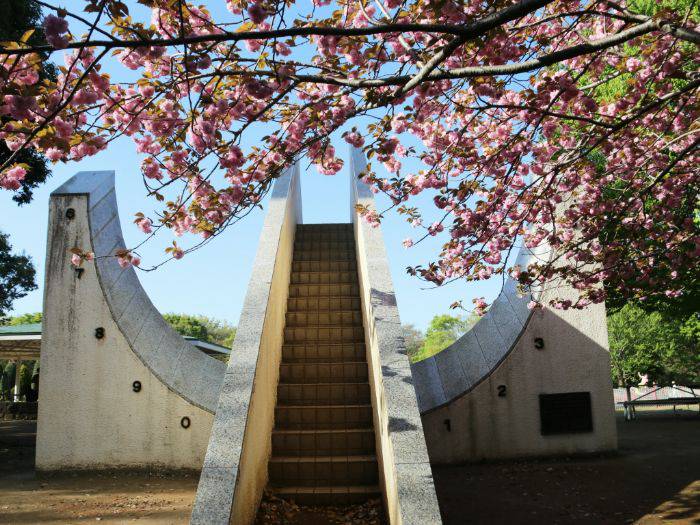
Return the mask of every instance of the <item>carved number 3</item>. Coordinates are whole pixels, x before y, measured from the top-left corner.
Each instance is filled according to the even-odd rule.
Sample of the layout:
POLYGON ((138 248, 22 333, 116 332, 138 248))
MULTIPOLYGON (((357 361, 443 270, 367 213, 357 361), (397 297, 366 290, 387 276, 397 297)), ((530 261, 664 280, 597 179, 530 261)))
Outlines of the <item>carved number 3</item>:
POLYGON ((506 393, 507 389, 506 385, 498 385, 497 389, 498 393, 498 397, 506 397, 506 393))

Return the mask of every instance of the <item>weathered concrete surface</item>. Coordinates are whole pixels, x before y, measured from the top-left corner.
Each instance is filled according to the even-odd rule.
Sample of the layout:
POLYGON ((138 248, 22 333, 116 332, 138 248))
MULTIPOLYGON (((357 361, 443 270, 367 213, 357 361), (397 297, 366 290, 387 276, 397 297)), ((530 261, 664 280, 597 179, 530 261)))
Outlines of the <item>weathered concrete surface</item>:
MULTIPOLYGON (((489 311, 466 334, 440 353, 412 365, 412 369, 430 457, 433 463, 449 464, 476 460, 594 452, 615 449, 617 445, 610 370, 605 309, 604 305, 594 305, 582 311, 545 309, 531 313, 526 306, 532 295, 519 293, 515 282, 509 279, 489 311), (539 394, 591 392, 593 432, 543 436, 540 431, 539 394), (535 338, 542 338, 544 349, 535 348, 535 338)), ((551 297, 575 298, 574 290, 549 283, 540 300, 546 304, 551 297)), ((543 249, 535 253, 523 249, 516 262, 525 266, 531 258, 546 259, 550 255, 543 249)), ((540 292, 534 289, 531 293, 539 297, 540 292)))
POLYGON ((82 273, 77 273, 70 264, 70 249, 77 246, 103 257, 124 247, 116 203, 113 172, 81 172, 51 194, 45 287, 36 467, 41 470, 73 468, 109 468, 153 466, 197 469, 201 467, 213 418, 211 414, 225 368, 224 364, 200 352, 172 330, 153 306, 139 283, 133 268, 122 270, 114 257, 99 258, 96 263, 84 262, 82 273), (183 428, 183 418, 189 418, 189 428, 183 428), (134 381, 140 382, 140 389, 134 389, 134 381))
POLYGON ((441 519, 420 417, 409 364, 401 331, 401 325, 386 254, 383 237, 379 228, 371 228, 354 210, 354 205, 359 204, 374 207, 374 199, 368 187, 357 176, 364 168, 366 163, 362 151, 354 149, 351 153, 351 201, 357 252, 357 258, 371 387, 374 425, 377 443, 377 452, 385 506, 390 524, 421 525, 441 523, 441 519))
POLYGON ((296 164, 275 182, 235 340, 219 401, 191 518, 191 524, 204 525, 250 524, 254 520, 267 480, 277 390, 296 225, 301 222, 300 183, 296 164))

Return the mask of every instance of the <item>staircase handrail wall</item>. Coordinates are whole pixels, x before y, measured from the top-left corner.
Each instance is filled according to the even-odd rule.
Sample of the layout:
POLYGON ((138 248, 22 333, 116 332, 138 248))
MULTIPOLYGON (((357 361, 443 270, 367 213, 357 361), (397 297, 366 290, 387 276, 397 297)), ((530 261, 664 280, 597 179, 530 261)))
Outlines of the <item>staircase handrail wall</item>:
POLYGON ((361 150, 352 148, 350 174, 351 213, 357 249, 357 259, 370 381, 377 454, 385 506, 390 525, 425 525, 442 523, 435 490, 409 363, 401 330, 401 324, 381 229, 372 227, 354 210, 357 204, 374 208, 374 198, 368 186, 357 176, 365 170, 366 160, 361 150))
POLYGON ((271 440, 282 347, 296 225, 301 222, 301 204, 298 162, 275 181, 264 224, 228 367, 224 379, 191 517, 191 524, 208 525, 249 524, 253 522, 268 479, 268 461, 271 454, 271 440))

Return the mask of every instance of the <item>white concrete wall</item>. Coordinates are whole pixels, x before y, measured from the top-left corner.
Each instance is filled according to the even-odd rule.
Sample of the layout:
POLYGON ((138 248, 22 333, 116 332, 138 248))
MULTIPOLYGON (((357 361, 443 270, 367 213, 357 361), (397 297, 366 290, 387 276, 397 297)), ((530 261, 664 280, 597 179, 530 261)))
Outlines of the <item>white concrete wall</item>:
MULTIPOLYGON (((486 315, 467 333, 445 350, 412 366, 431 463, 457 463, 476 460, 584 453, 612 450, 617 446, 605 309, 604 305, 594 305, 583 310, 556 310, 548 307, 530 313, 526 306, 531 297, 519 295, 513 280, 509 281, 486 315), (539 395, 590 391, 593 423, 593 432, 550 435, 541 435, 539 395), (543 339, 544 349, 535 348, 535 338, 543 339), (505 396, 498 396, 500 385, 506 388, 505 396)), ((575 293, 570 287, 548 284, 540 299, 545 304, 553 297, 575 299, 575 293)), ((526 259, 549 254, 529 254, 525 249, 518 258, 526 265, 526 259)))
POLYGON ((85 263, 80 277, 70 264, 70 248, 77 246, 103 255, 114 252, 103 248, 107 243, 113 250, 123 244, 114 198, 113 173, 79 174, 51 197, 46 270, 36 462, 38 470, 160 467, 195 469, 201 468, 213 419, 210 399, 223 378, 224 365, 194 348, 171 330, 149 302, 132 269, 129 275, 120 273, 115 258, 85 263), (109 271, 119 277, 110 293, 103 288, 109 271), (129 291, 121 314, 114 315, 118 295, 129 291), (94 337, 98 327, 105 331, 102 340, 94 337), (189 417, 190 428, 182 428, 181 420, 189 417), (133 381, 141 382, 140 392, 134 392, 133 381), (74 219, 66 218, 67 209, 74 209, 74 219), (97 265, 102 267, 102 276, 98 275, 97 265))
POLYGON ((535 312, 507 358, 469 392, 436 409, 422 415, 431 461, 436 464, 450 464, 477 460, 589 453, 616 449, 617 443, 604 307, 597 305, 581 312, 564 312, 547 308, 535 312), (540 429, 539 394, 547 394, 584 391, 591 393, 593 432, 542 436, 540 429), (534 338, 543 338, 544 349, 535 349, 534 338), (505 397, 498 397, 500 384, 506 387, 505 397))
POLYGON ((88 217, 88 196, 55 196, 51 201, 44 308, 36 458, 37 470, 94 468, 135 468, 154 467, 200 469, 203 460, 213 416, 167 388, 136 356, 113 318, 98 281, 94 263, 86 263, 80 279, 70 265, 70 247, 77 246, 89 249, 91 245, 88 217), (65 214, 68 208, 75 209, 75 218, 67 221, 65 214), (182 417, 189 417, 191 424, 187 430, 180 425, 182 417), (133 381, 141 381, 141 392, 133 392, 133 381), (104 328, 104 338, 96 339, 95 329, 104 328))

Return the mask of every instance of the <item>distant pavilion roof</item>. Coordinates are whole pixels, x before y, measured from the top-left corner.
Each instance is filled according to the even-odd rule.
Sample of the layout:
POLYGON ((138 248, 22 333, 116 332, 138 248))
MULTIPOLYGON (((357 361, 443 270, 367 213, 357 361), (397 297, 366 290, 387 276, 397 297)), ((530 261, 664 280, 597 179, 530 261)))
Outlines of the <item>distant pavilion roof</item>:
MULTIPOLYGON (((0 326, 0 359, 35 360, 39 359, 41 341, 42 327, 41 323, 32 323, 34 324, 10 325, 0 326)), ((221 355, 229 355, 231 350, 221 345, 197 339, 193 337, 184 336, 184 339, 205 353, 212 356, 221 355)))

